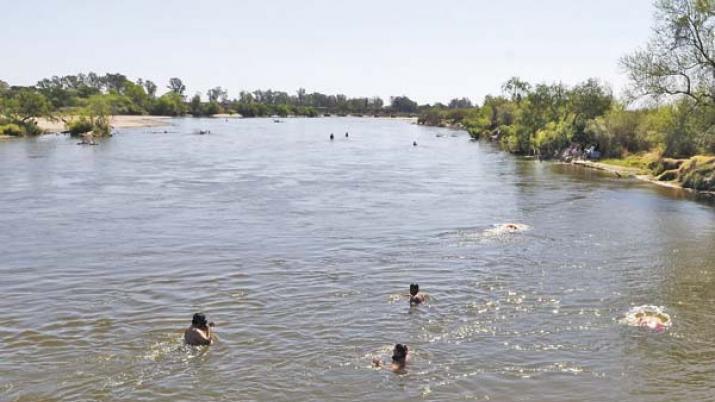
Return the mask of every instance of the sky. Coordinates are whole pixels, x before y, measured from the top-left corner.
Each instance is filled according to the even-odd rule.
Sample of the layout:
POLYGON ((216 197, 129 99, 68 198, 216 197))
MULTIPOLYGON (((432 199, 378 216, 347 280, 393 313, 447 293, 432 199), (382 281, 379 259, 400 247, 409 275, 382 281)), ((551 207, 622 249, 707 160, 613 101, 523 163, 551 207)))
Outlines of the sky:
POLYGON ((462 0, 372 0, 350 1, 328 0, 161 0, 0 0, 0 79, 14 85, 31 85, 43 78, 82 72, 121 73, 132 79, 150 79, 164 89, 170 77, 182 78, 189 94, 221 85, 232 98, 241 90, 272 89, 294 93, 299 88, 326 93, 342 93, 348 96, 407 96, 421 103, 445 102, 458 96, 480 101, 487 94, 500 94, 500 85, 514 75, 531 82, 561 82, 570 85, 595 77, 609 83, 617 95, 628 84, 618 58, 644 45, 651 33, 654 0, 462 0))

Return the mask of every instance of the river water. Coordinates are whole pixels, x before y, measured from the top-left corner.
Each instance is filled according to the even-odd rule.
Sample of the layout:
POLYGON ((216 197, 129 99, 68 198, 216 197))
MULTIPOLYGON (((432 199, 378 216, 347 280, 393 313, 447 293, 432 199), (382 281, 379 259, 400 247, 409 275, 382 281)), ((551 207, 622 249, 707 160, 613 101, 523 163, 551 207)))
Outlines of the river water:
POLYGON ((568 166, 516 158, 454 130, 421 127, 398 120, 327 118, 271 120, 176 119, 165 129, 127 129, 95 146, 77 146, 74 139, 56 136, 0 142, 0 401, 356 400, 623 400, 636 401, 713 400, 715 393, 715 208, 672 191, 568 166), (663 334, 619 323, 632 305, 662 305, 674 324, 663 334), (217 343, 207 349, 183 347, 181 333, 197 310, 216 322, 217 343), (396 342, 409 344, 414 359, 402 374, 371 368, 372 355, 386 355, 396 342), (415 282, 432 297, 429 305, 411 309, 401 295, 415 282), (508 222, 529 225, 522 233, 500 233, 493 225, 508 222), (196 135, 199 129, 212 130, 210 135, 196 135))

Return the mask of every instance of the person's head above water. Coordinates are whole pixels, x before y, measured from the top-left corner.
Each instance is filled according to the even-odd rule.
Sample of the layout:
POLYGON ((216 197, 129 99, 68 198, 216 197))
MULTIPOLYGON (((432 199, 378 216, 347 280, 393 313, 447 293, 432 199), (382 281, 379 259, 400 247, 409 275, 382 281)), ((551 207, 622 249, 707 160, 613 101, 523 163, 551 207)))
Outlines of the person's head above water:
POLYGON ((419 285, 417 284, 410 284, 410 295, 415 296, 419 291, 419 285))
POLYGON ((194 327, 201 328, 205 328, 209 325, 207 321, 206 316, 202 313, 196 313, 193 315, 192 322, 192 326, 194 327))
POLYGON ((395 362, 404 362, 406 359, 408 351, 408 349, 407 345, 400 344, 396 344, 393 350, 392 361, 395 362))

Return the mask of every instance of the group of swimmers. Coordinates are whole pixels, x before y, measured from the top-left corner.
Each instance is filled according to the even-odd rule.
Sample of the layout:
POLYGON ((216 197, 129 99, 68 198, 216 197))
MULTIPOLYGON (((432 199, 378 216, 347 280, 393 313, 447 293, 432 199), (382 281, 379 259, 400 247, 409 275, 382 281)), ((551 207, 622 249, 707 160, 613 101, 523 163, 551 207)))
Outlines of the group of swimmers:
MULTIPOLYGON (((334 134, 332 132, 329 137, 329 138, 332 142, 335 138, 334 134)), ((347 132, 345 132, 345 138, 349 138, 349 133, 347 132)), ((415 141, 413 141, 413 146, 417 146, 417 142, 415 141)))
MULTIPOLYGON (((184 332, 184 343, 191 346, 207 346, 212 344, 214 340, 213 328, 215 324, 208 321, 204 313, 194 313, 191 324, 184 332)), ((397 343, 394 347, 390 363, 385 362, 379 357, 374 357, 372 361, 373 367, 386 368, 396 372, 404 370, 408 361, 410 360, 409 349, 407 345, 397 343)), ((419 291, 419 284, 410 284, 409 294, 404 296, 409 297, 409 302, 410 306, 417 306, 424 303, 428 300, 428 296, 424 293, 419 291)))
MULTIPOLYGON (((661 332, 671 325, 670 316, 663 312, 661 308, 653 306, 641 306, 632 308, 623 321, 629 325, 649 328, 661 332)), ((185 331, 184 336, 185 344, 193 346, 204 346, 211 345, 214 339, 213 332, 214 322, 208 322, 204 313, 195 313, 191 325, 185 331)), ((377 368, 384 368, 398 373, 405 370, 407 363, 412 359, 407 345, 398 343, 394 346, 389 363, 378 356, 372 357, 372 365, 377 368)), ((409 298, 410 307, 418 306, 426 302, 430 297, 421 291, 418 284, 414 283, 409 286, 409 294, 400 295, 409 298)))
MULTIPOLYGON (((331 133, 329 138, 330 138, 331 141, 334 140, 334 135, 335 134, 331 133)), ((349 138, 349 133, 347 132, 345 132, 345 138, 349 138)))

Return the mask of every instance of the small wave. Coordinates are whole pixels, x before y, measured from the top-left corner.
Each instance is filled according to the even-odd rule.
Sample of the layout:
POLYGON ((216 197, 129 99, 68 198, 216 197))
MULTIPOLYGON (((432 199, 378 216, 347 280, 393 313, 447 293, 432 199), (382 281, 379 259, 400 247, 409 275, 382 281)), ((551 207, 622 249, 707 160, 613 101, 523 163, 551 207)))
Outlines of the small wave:
POLYGON ((503 224, 498 224, 484 231, 483 234, 484 237, 498 237, 511 234, 524 232, 529 230, 530 228, 527 224, 509 223, 505 223, 503 224))
POLYGON ((670 315, 664 312, 663 307, 648 305, 632 307, 620 321, 623 324, 630 326, 642 327, 651 329, 660 332, 664 331, 672 325, 672 321, 670 315))

